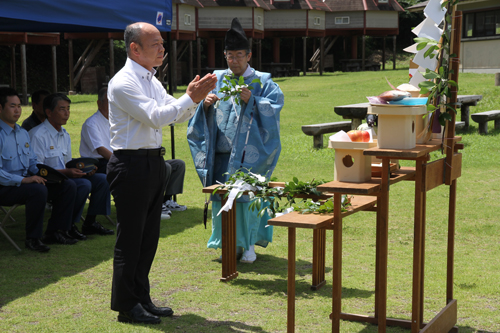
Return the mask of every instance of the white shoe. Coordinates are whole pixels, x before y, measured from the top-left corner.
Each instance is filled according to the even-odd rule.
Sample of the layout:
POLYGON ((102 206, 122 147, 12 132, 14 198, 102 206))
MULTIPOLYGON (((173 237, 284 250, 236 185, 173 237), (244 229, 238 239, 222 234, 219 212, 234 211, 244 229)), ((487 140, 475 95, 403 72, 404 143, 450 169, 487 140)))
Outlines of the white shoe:
POLYGON ((249 250, 244 251, 244 252, 240 260, 241 263, 253 263, 256 259, 257 258, 256 254, 254 250, 254 245, 253 245, 251 246, 250 246, 249 250))
POLYGON ((180 205, 176 202, 172 200, 167 200, 164 204, 169 210, 174 211, 184 211, 188 208, 184 205, 180 205))
MULTIPOLYGON (((244 251, 243 247, 237 247, 236 256, 236 260, 240 260, 242 257, 244 251)), ((222 254, 220 257, 216 259, 218 262, 222 262, 222 254)))
POLYGON ((161 219, 163 220, 170 219, 172 213, 171 212, 168 208, 167 209, 164 203, 162 206, 162 208, 161 219))

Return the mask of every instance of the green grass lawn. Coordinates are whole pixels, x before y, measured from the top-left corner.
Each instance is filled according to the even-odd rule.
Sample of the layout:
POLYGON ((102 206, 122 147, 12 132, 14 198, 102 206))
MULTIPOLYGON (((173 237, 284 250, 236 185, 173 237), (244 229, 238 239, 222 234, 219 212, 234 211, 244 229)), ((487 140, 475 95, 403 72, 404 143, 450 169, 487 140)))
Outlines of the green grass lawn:
MULTIPOLYGON (((175 157, 185 160, 187 168, 184 192, 177 201, 188 206, 187 212, 174 212, 171 219, 162 222, 160 243, 150 275, 151 293, 155 304, 172 306, 176 314, 156 326, 121 324, 116 321, 116 313, 109 309, 114 236, 94 236, 73 246, 52 245, 50 253, 42 254, 26 251, 19 253, 0 234, 0 332, 286 332, 287 290, 287 229, 275 227, 273 243, 265 249, 257 248, 258 260, 252 265, 238 264, 239 277, 228 283, 220 283, 221 265, 215 260, 221 252, 206 248, 211 226, 204 230, 202 221, 204 199, 185 138, 187 124, 175 125, 175 157)), ((477 135, 477 124, 472 121, 469 132, 459 132, 464 143, 462 173, 458 181, 456 219, 454 298, 458 300, 458 324, 460 332, 500 332, 500 228, 499 224, 500 200, 500 132, 489 122, 489 135, 477 135)), ((280 181, 290 181, 295 175, 301 180, 321 179, 333 180, 333 149, 312 149, 313 138, 302 134, 301 125, 343 120, 332 111, 335 105, 365 102, 366 98, 390 89, 384 77, 396 85, 407 82, 408 70, 373 72, 335 73, 276 79, 285 94, 285 105, 281 114, 282 152, 274 174, 280 181)), ((409 319, 411 315, 414 183, 403 181, 390 189, 387 317, 409 319)), ((375 214, 362 212, 345 218, 343 228, 343 311, 373 316, 375 253, 375 214)), ((331 309, 332 232, 327 232, 326 285, 318 291, 310 291, 312 261, 312 231, 299 229, 297 233, 296 332, 331 332, 329 316, 331 309)), ((447 186, 440 186, 427 194, 425 303, 424 320, 428 321, 445 305, 447 220, 449 191, 447 186)), ((494 86, 494 75, 460 73, 460 94, 479 94, 484 96, 471 113, 500 109, 500 87, 494 86)), ((96 95, 72 96, 71 117, 66 127, 72 138, 73 156, 78 157, 81 124, 96 110, 96 95)), ((377 326, 341 321, 341 332, 377 332, 377 326)), ((24 223, 15 223, 5 228, 20 246, 24 244, 24 223)), ((163 131, 165 147, 170 148, 170 128, 163 131)), ((19 207, 13 216, 23 222, 24 211, 19 207)), ((386 332, 410 332, 400 328, 389 327, 386 332)), ((22 120, 30 114, 30 107, 24 107, 22 120)), ((99 221, 109 228, 109 223, 103 218, 99 221)), ((441 158, 440 153, 433 153, 432 158, 441 158)))

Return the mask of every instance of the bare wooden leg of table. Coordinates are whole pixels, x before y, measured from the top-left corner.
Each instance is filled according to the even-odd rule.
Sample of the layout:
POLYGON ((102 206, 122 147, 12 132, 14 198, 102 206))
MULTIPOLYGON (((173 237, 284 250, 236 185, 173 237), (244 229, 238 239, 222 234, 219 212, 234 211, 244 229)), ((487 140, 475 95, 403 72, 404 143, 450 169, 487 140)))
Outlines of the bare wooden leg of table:
POLYGON ((295 284, 296 256, 296 228, 288 227, 288 274, 287 297, 287 333, 293 333, 295 328, 295 284))
MULTIPOLYGON (((239 275, 236 270, 236 208, 235 206, 227 212, 223 212, 221 217, 222 237, 222 277, 219 281, 226 282, 235 278, 239 275)), ((221 201, 223 207, 226 201, 226 200, 221 201)))
POLYGON ((351 126, 351 130, 356 130, 362 122, 362 119, 358 118, 352 118, 351 126))
POLYGON ((416 164, 415 187, 414 229, 414 242, 413 265, 413 281, 412 304, 412 312, 411 329, 412 333, 416 333, 419 332, 422 322, 422 300, 421 298, 423 293, 422 288, 423 281, 422 277, 423 257, 423 244, 424 216, 425 210, 423 209, 425 202, 425 190, 423 187, 422 180, 424 176, 423 161, 417 159, 416 164))
POLYGON ((388 222, 389 192, 390 170, 390 159, 384 157, 382 161, 381 182, 381 192, 377 199, 377 219, 376 242, 376 257, 375 300, 375 317, 377 318, 378 330, 379 333, 385 333, 387 320, 386 316, 387 310, 387 269, 388 247, 388 222))
POLYGON ((324 286, 326 282, 325 277, 325 262, 326 240, 326 229, 313 229, 313 262, 312 281, 312 285, 310 289, 317 290, 324 286))
POLYGON ((462 104, 461 107, 461 121, 465 122, 464 123, 464 131, 468 131, 469 129, 469 109, 470 105, 468 104, 462 104))
POLYGON ((447 286, 446 290, 447 304, 453 300, 453 291, 454 269, 454 247, 455 225, 456 199, 457 180, 453 180, 450 186, 449 207, 448 236, 447 263, 447 286))
POLYGON ((341 199, 342 195, 338 193, 334 193, 334 231, 333 254, 333 270, 332 293, 332 332, 336 333, 340 332, 341 297, 342 285, 341 277, 342 275, 342 228, 341 205, 341 199))

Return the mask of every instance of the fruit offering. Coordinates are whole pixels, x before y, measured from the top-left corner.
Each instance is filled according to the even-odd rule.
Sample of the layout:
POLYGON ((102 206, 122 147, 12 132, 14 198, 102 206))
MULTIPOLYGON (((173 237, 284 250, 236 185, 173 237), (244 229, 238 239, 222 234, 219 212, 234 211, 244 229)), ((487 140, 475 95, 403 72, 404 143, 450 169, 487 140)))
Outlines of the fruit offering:
POLYGON ((368 131, 360 130, 352 130, 348 132, 347 133, 347 134, 350 138, 352 142, 369 142, 370 140, 370 135, 368 131))

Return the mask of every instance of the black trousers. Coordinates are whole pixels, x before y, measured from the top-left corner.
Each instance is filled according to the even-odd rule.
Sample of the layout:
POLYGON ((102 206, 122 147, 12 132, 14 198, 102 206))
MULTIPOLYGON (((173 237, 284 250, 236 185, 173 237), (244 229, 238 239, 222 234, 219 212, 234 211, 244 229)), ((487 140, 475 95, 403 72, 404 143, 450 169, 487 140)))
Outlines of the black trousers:
POLYGON ((162 156, 135 156, 123 155, 116 151, 110 158, 107 169, 107 177, 114 200, 117 214, 117 235, 114 254, 111 304, 111 309, 117 311, 129 311, 138 303, 147 303, 151 302, 150 294, 149 273, 156 251, 159 238, 162 201, 165 188, 166 174, 165 162, 162 156))
POLYGON ((53 204, 51 215, 48 221, 47 230, 49 233, 57 230, 69 230, 71 226, 73 210, 76 194, 76 186, 73 182, 67 181, 57 184, 49 184, 45 185, 36 183, 22 184, 19 187, 15 186, 0 186, 0 205, 11 206, 17 204, 25 205, 25 209, 26 223, 25 227, 26 233, 26 239, 31 238, 38 239, 42 237, 45 206, 48 200, 53 204))

